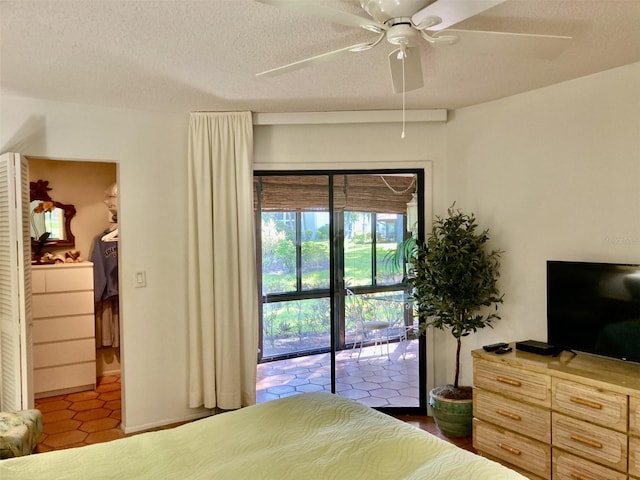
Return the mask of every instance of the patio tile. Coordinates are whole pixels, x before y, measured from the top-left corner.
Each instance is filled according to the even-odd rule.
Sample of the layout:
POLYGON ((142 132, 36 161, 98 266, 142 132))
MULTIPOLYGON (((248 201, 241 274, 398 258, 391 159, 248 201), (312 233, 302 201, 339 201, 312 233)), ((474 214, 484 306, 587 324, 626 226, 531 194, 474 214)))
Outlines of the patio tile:
POLYGON ((381 382, 380 385, 382 387, 388 389, 400 390, 409 387, 409 384, 405 382, 389 381, 385 381, 387 382, 381 382))
POLYGON ((294 389, 298 392, 310 393, 308 392, 317 392, 324 391, 325 389, 322 385, 312 384, 309 384, 305 385, 300 385, 294 389))
POLYGON ((341 379, 341 382, 345 384, 351 384, 351 385, 359 383, 363 383, 363 379, 364 378, 360 377, 349 376, 341 379))
POLYGON ((394 381, 408 383, 414 383, 417 379, 417 371, 416 373, 412 375, 405 373, 402 374, 398 374, 394 372, 392 372, 390 376, 390 378, 394 381))
MULTIPOLYGON (((378 348, 372 354, 372 347, 364 347, 359 361, 357 351, 348 350, 336 352, 336 384, 335 391, 341 395, 373 407, 414 407, 419 405, 419 382, 417 358, 417 341, 407 343, 407 354, 403 356, 404 346, 391 344, 389 359, 386 354, 386 347, 382 356, 378 348)), ((331 375, 331 361, 330 354, 322 354, 271 362, 258 365, 257 380, 257 404, 275 399, 311 391, 330 391, 331 375)))
POLYGON ((410 387, 398 390, 401 396, 416 399, 420 398, 419 397, 419 389, 416 385, 416 387, 410 387))
POLYGON ((273 376, 277 375, 284 374, 284 368, 265 367, 262 371, 262 375, 265 376, 273 376))
POLYGON ((367 382, 362 382, 358 383, 352 384, 352 388, 360 390, 369 391, 369 392, 373 390, 380 389, 381 385, 377 383, 367 382))
POLYGON ((264 403, 268 401, 275 400, 280 398, 280 396, 275 394, 269 393, 263 390, 261 391, 257 391, 256 394, 256 403, 264 403))
POLYGON ((368 381, 377 383, 381 384, 385 382, 389 382, 390 380, 389 376, 385 375, 377 374, 376 375, 368 376, 367 379, 368 381))
POLYGON ((291 380, 292 380, 297 377, 296 376, 295 374, 281 374, 277 375, 269 376, 269 380, 273 383, 286 383, 291 380))
POLYGON ((281 385, 277 386, 269 387, 267 390, 268 393, 283 395, 295 391, 295 388, 287 385, 281 385))
POLYGON ((359 390, 357 390, 353 389, 355 390, 350 390, 342 392, 341 396, 355 400, 359 400, 363 398, 370 397, 369 393, 365 391, 359 390))
POLYGON ((395 397, 392 399, 393 403, 394 406, 405 407, 418 407, 419 403, 417 397, 398 396, 400 397, 395 397))
POLYGON ((347 390, 351 390, 353 388, 352 385, 340 383, 336 383, 335 389, 337 393, 343 392, 343 391, 347 390))
POLYGON ((321 376, 320 377, 314 378, 309 378, 308 380, 310 384, 321 385, 326 385, 330 386, 331 384, 331 377, 321 376))
POLYGON ((371 396, 381 398, 390 399, 388 398, 396 397, 400 396, 398 390, 380 388, 380 389, 373 390, 369 392, 371 396))
POLYGON ((294 386, 292 387, 297 387, 303 385, 308 384, 311 382, 307 379, 296 378, 292 380, 288 382, 287 381, 287 385, 294 386))
POLYGON ((295 390, 289 393, 280 395, 279 399, 280 398, 284 398, 293 396, 302 394, 304 392, 299 392, 295 390))
POLYGON ((291 375, 308 374, 310 371, 310 369, 306 367, 301 367, 297 366, 295 367, 286 369, 286 373, 287 375, 291 375))
POLYGON ((375 397, 369 397, 365 398, 357 399, 359 402, 364 404, 370 407, 375 408, 390 406, 390 404, 384 399, 379 398, 375 397))
POLYGON ((379 365, 365 364, 361 364, 358 369, 360 372, 375 373, 384 372, 385 370, 383 366, 379 365))

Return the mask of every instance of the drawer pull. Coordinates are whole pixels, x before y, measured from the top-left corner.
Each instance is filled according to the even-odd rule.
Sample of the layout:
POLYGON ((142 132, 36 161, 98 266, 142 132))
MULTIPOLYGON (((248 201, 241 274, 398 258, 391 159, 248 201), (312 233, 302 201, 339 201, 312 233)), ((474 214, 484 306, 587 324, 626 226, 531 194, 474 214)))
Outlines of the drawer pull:
POLYGON ((592 478, 590 477, 588 477, 579 473, 577 473, 571 472, 570 475, 572 479, 579 480, 592 480, 592 478))
POLYGON ((602 405, 596 402, 590 401, 579 397, 571 396, 570 401, 577 404, 589 407, 595 409, 601 410, 603 407, 602 405))
POLYGON ((521 382, 517 380, 515 380, 501 376, 498 376, 496 379, 498 382, 506 384, 517 387, 521 387, 521 382))
POLYGON ((521 416, 517 415, 517 414, 502 410, 498 409, 500 410, 496 410, 496 413, 502 416, 509 418, 513 420, 519 421, 521 420, 521 416))
POLYGON ((600 443, 596 441, 583 437, 582 436, 573 434, 570 438, 575 441, 594 448, 602 449, 603 445, 600 443))
POLYGON ((515 448, 510 446, 503 443, 498 443, 497 445, 502 449, 510 453, 518 456, 521 455, 521 451, 515 448))

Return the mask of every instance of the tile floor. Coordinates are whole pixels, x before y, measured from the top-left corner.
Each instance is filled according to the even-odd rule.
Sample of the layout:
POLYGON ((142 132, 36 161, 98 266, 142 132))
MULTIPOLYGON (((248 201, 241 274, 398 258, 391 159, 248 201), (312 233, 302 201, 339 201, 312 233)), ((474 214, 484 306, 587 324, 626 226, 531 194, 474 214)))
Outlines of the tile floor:
MULTIPOLYGON (((400 343, 390 343, 388 358, 385 345, 380 352, 380 347, 364 347, 358 361, 358 349, 339 351, 336 356, 336 393, 363 403, 371 407, 419 407, 418 346, 417 339, 400 343)), ((331 391, 331 375, 330 354, 326 353, 266 363, 258 365, 257 390, 257 403, 306 392, 321 391, 331 391)))
POLYGON ((35 400, 35 407, 42 412, 44 429, 37 446, 36 452, 42 452, 98 443, 120 438, 125 436, 120 427, 121 419, 121 387, 120 376, 107 376, 98 378, 98 384, 95 391, 87 391, 39 399, 35 400))

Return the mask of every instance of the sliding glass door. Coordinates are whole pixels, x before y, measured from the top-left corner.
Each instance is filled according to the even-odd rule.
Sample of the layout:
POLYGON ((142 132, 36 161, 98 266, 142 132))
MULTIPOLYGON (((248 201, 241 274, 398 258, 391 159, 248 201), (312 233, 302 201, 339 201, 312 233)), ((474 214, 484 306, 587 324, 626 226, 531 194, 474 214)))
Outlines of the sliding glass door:
POLYGON ((374 407, 424 410, 424 341, 415 337, 416 321, 404 282, 404 260, 398 256, 399 247, 411 234, 407 229, 407 205, 413 205, 416 192, 422 192, 422 173, 418 171, 358 172, 300 173, 257 172, 254 178, 261 298, 259 372, 257 389, 258 402, 309 391, 332 391, 374 407))

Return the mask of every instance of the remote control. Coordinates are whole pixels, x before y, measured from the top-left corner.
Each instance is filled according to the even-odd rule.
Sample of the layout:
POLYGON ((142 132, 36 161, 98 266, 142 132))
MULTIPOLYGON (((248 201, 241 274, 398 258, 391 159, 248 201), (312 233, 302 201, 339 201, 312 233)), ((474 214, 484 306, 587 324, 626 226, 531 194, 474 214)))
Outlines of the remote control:
POLYGON ((508 347, 508 344, 503 342, 499 342, 501 343, 497 343, 483 346, 482 348, 487 352, 493 352, 499 349, 504 347, 508 347))
POLYGON ((505 354, 513 350, 512 349, 512 348, 508 346, 504 347, 501 347, 496 350, 495 351, 496 354, 505 354))

